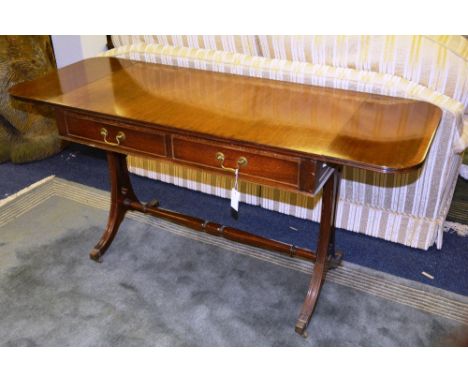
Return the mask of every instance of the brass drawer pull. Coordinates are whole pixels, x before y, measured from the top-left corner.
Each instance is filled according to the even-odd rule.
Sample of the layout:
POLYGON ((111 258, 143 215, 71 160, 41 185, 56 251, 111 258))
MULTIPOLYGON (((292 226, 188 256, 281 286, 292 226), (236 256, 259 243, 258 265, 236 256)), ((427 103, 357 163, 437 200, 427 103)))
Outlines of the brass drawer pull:
MULTIPOLYGON (((217 152, 216 155, 216 160, 219 162, 222 169, 235 173, 236 169, 224 166, 225 155, 221 152, 217 152)), ((243 156, 242 156, 238 158, 237 163, 237 169, 240 169, 240 167, 247 166, 248 162, 247 158, 243 156)))
POLYGON ((108 130, 105 128, 101 128, 100 131, 100 133, 103 137, 105 143, 112 146, 118 146, 120 145, 122 141, 124 141, 126 137, 124 132, 120 131, 118 133, 115 138, 115 139, 117 143, 109 142, 107 139, 108 134, 108 130))

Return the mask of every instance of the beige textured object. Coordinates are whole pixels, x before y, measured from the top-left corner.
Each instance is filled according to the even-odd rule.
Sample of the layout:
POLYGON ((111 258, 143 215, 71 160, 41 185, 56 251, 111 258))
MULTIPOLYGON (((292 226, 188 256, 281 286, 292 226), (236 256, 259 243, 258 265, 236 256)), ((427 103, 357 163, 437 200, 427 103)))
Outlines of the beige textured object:
MULTIPOLYGON (((461 162, 460 152, 467 146, 467 128, 463 123, 463 115, 467 100, 466 70, 468 50, 466 40, 459 36, 446 37, 440 36, 382 36, 319 36, 320 45, 310 46, 315 36, 257 36, 260 53, 274 58, 228 51, 156 44, 139 43, 132 45, 122 45, 104 55, 180 66, 336 88, 340 88, 428 101, 443 109, 442 121, 424 166, 419 171, 400 175, 386 175, 345 167, 341 184, 336 223, 338 227, 419 248, 426 249, 435 243, 441 248, 444 222, 449 208, 461 162), (427 65, 438 64, 439 70, 428 70, 427 65), (343 45, 348 41, 348 49, 340 50, 343 45), (310 54, 302 53, 311 47, 310 54), (301 45, 301 41, 310 41, 301 45)), ((229 178, 164 162, 129 156, 129 168, 135 173, 196 190, 228 198, 231 185, 229 178)), ((309 197, 267 187, 243 182, 241 201, 295 216, 317 221, 320 213, 320 196, 309 197)))
POLYGON ((40 107, 13 99, 8 95, 8 89, 14 84, 39 77, 43 75, 54 68, 54 60, 51 45, 48 36, 0 36, 0 162, 8 160, 18 163, 42 159, 61 150, 61 141, 58 136, 58 132, 51 109, 44 107, 40 107))

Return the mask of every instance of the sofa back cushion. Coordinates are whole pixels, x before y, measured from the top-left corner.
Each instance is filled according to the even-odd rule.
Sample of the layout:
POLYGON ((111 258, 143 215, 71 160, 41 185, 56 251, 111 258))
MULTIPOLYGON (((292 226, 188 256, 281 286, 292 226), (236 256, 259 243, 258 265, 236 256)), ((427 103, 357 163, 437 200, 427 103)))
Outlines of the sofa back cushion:
POLYGON ((459 101, 466 107, 468 103, 468 40, 462 36, 311 36, 264 36, 258 36, 261 53, 264 57, 306 62, 315 64, 377 72, 384 74, 396 75, 439 92, 459 101))
POLYGON ((260 55, 260 49, 258 43, 257 37, 253 35, 112 35, 112 41, 115 48, 122 46, 141 43, 152 44, 171 45, 169 46, 196 48, 209 49, 233 52, 254 56, 260 55))

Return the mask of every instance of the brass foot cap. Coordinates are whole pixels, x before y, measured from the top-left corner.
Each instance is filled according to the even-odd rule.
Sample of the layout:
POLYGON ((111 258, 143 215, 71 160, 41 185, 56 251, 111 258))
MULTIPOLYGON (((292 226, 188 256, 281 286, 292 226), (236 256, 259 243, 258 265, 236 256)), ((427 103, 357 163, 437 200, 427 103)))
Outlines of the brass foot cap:
POLYGON ((328 269, 334 269, 341 265, 343 255, 341 252, 337 251, 333 257, 329 258, 328 263, 328 269))
POLYGON ((295 328, 295 332, 300 335, 304 337, 305 338, 307 338, 307 334, 306 330, 307 324, 304 322, 300 320, 296 323, 295 328))
POLYGON ((146 206, 149 207, 159 207, 159 203, 160 204, 158 200, 154 199, 146 203, 146 206))
POLYGON ((96 262, 100 263, 103 261, 101 260, 100 259, 101 255, 101 251, 99 249, 95 248, 93 248, 89 255, 90 259, 91 259, 96 262))

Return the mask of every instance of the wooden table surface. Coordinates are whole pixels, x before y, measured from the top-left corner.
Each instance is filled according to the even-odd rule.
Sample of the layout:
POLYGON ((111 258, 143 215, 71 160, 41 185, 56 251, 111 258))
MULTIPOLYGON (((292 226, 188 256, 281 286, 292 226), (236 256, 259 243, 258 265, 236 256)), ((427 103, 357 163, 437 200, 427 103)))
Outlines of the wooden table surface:
POLYGON ((417 168, 423 163, 441 118, 441 110, 430 103, 406 99, 292 83, 119 59, 103 58, 88 59, 51 73, 45 77, 17 85, 10 90, 10 94, 23 99, 135 121, 187 131, 205 137, 219 137, 242 143, 247 143, 302 154, 315 159, 383 172, 399 172, 417 168))

